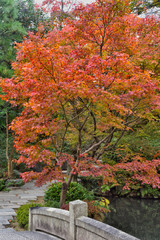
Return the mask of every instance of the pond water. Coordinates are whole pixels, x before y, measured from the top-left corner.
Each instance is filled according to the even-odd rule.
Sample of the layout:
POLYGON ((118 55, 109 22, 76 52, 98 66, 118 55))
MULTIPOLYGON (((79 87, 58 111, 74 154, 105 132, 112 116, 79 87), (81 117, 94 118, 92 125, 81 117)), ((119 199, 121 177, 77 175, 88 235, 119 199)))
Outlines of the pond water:
POLYGON ((160 199, 155 200, 151 199, 141 199, 121 198, 111 198, 110 201, 110 208, 111 212, 107 214, 106 218, 105 218, 104 222, 125 232, 130 234, 142 240, 160 240, 160 199))

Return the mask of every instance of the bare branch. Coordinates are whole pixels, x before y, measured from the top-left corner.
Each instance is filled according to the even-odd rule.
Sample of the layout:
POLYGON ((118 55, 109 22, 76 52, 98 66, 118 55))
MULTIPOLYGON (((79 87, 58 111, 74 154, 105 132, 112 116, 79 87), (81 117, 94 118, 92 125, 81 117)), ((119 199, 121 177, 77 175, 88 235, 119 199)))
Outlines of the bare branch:
POLYGON ((103 153, 110 150, 114 149, 120 140, 123 136, 126 130, 127 129, 124 129, 121 134, 120 136, 117 140, 114 145, 110 146, 107 148, 104 147, 100 153, 98 154, 97 159, 101 158, 99 157, 102 156, 103 153))
POLYGON ((66 134, 69 126, 67 123, 66 126, 62 139, 62 143, 61 146, 60 153, 62 153, 64 145, 65 139, 66 134))
MULTIPOLYGON (((90 114, 93 119, 94 127, 94 131, 95 133, 97 129, 96 124, 96 119, 93 112, 89 107, 91 105, 91 101, 88 107, 86 103, 85 105, 85 103, 79 96, 79 99, 84 105, 90 113, 90 114)), ((98 139, 95 135, 94 137, 96 141, 97 143, 98 141, 98 139)))
POLYGON ((88 113, 88 115, 86 117, 79 130, 81 131, 83 128, 85 124, 86 123, 90 113, 88 113))
POLYGON ((93 145, 88 149, 84 152, 81 154, 85 154, 89 152, 95 148, 99 146, 107 140, 110 136, 111 135, 115 132, 115 128, 111 133, 97 143, 93 145))

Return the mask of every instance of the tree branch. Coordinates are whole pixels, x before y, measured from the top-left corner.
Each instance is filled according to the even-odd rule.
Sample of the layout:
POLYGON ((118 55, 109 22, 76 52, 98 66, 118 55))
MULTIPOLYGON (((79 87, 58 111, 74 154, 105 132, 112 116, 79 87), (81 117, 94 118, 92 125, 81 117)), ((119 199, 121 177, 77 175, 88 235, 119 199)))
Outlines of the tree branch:
POLYGON ((89 152, 95 148, 99 146, 104 142, 111 136, 109 135, 111 135, 117 130, 114 129, 111 133, 97 143, 93 145, 88 149, 81 154, 85 154, 89 152))

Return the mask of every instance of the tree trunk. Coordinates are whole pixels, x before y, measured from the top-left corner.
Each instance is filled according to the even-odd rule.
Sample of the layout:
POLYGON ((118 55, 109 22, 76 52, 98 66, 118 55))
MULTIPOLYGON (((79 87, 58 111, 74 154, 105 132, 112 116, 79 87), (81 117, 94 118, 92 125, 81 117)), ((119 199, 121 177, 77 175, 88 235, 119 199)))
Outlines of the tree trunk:
POLYGON ((66 194, 67 194, 68 187, 66 182, 65 181, 62 185, 62 189, 60 199, 60 208, 62 208, 64 206, 66 198, 66 194))
POLYGON ((78 173, 76 174, 74 174, 72 178, 73 183, 74 182, 77 182, 78 177, 78 173))
POLYGON ((69 177, 67 182, 63 182, 62 187, 62 189, 60 199, 60 208, 62 208, 65 204, 67 191, 69 187, 72 180, 73 175, 70 173, 69 177))
POLYGON ((6 112, 6 156, 8 167, 8 178, 12 178, 13 174, 13 166, 11 158, 9 158, 9 138, 8 123, 8 112, 6 112))

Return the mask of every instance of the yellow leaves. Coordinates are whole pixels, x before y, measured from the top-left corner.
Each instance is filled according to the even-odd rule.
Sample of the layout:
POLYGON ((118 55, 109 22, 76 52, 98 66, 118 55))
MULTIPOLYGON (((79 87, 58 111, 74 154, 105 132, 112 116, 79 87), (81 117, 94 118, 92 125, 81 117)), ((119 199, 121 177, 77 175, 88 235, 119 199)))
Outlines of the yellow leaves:
POLYGON ((107 199, 103 197, 103 198, 100 199, 100 201, 98 201, 100 207, 103 207, 108 208, 109 206, 110 201, 107 199))

